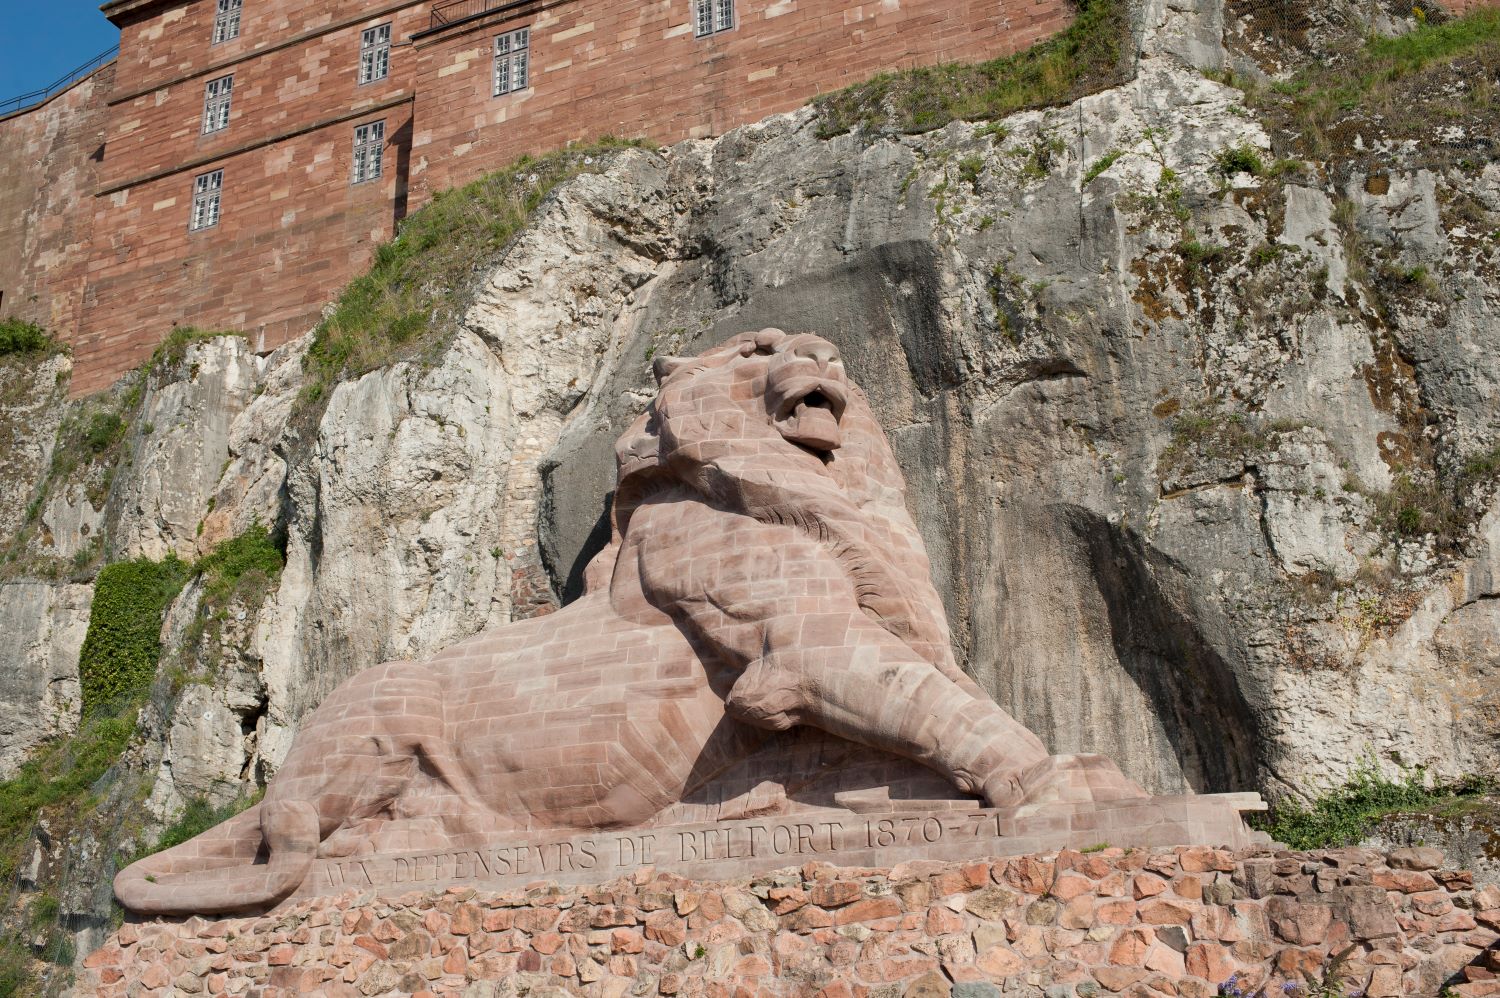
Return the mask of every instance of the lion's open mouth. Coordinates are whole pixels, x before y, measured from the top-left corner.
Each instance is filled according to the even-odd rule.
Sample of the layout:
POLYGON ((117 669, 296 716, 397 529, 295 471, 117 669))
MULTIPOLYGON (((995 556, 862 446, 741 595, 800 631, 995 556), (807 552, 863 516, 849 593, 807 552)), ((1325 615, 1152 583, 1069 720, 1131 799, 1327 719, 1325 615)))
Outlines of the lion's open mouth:
POLYGON ((818 452, 829 452, 841 447, 840 425, 847 399, 842 387, 833 382, 809 379, 808 383, 788 394, 779 409, 775 421, 778 430, 785 439, 818 452))

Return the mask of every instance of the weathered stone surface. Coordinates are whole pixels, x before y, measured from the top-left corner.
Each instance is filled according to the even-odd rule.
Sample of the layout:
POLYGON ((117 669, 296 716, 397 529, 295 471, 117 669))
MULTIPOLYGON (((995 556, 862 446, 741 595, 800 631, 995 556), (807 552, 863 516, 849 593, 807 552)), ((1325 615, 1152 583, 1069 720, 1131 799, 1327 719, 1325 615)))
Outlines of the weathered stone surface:
POLYGON ((0 779, 12 776, 34 747, 55 736, 72 732, 77 726, 80 703, 78 655, 87 632, 93 593, 92 585, 34 582, 0 582, 0 662, 0 779))
POLYGON ((129 474, 122 476, 111 496, 110 546, 116 557, 162 559, 170 553, 191 561, 199 552, 204 520, 230 457, 230 430, 253 397, 260 366, 248 343, 238 336, 188 344, 181 360, 166 371, 154 371, 147 380, 137 424, 146 431, 136 438, 129 474))
POLYGON ((56 355, 37 362, 30 357, 0 360, 0 537, 12 537, 26 520, 28 507, 36 495, 51 461, 58 430, 66 413, 65 395, 72 364, 66 355, 56 355))

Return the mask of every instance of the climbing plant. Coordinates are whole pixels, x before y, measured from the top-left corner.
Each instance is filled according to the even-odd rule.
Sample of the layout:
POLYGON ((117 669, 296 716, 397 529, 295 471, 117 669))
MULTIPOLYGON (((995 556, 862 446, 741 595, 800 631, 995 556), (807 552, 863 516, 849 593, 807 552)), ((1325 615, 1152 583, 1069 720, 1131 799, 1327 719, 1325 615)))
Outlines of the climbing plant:
POLYGON ((141 559, 107 565, 98 575, 88 631, 81 651, 79 665, 83 715, 99 714, 115 704, 145 694, 154 678, 161 650, 160 633, 163 612, 189 579, 192 569, 174 555, 161 562, 141 559))

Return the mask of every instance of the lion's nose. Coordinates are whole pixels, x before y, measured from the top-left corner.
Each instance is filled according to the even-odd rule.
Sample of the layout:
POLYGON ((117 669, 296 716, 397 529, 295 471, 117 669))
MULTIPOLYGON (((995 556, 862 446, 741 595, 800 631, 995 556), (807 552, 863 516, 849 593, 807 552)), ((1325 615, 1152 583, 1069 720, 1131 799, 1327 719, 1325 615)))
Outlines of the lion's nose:
POLYGON ((832 343, 819 339, 811 339, 798 344, 791 351, 795 356, 812 360, 825 368, 841 362, 838 350, 832 343))

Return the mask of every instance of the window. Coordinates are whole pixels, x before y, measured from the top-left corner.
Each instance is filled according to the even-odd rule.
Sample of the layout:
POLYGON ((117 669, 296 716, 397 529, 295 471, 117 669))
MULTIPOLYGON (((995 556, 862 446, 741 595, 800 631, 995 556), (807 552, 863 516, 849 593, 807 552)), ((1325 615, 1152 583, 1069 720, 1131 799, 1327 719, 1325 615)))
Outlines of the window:
POLYGON ((523 28, 495 37, 494 78, 494 96, 525 90, 529 81, 529 28, 523 28))
POLYGON ((210 81, 206 86, 202 128, 202 133, 207 134, 227 128, 230 113, 233 79, 232 75, 210 81))
POLYGON ((242 0, 217 0, 216 16, 214 26, 213 43, 217 44, 231 40, 239 37, 240 31, 242 0))
POLYGON ((355 127, 352 185, 380 178, 382 174, 382 162, 384 138, 384 122, 378 121, 355 127))
POLYGON ((734 25, 734 0, 693 0, 695 7, 695 33, 697 37, 703 37, 732 29, 734 25))
POLYGON ((194 193, 192 214, 190 229, 195 231, 215 226, 219 223, 223 180, 223 170, 218 170, 207 174, 196 176, 194 184, 194 193))
POLYGON ((359 84, 366 84, 384 79, 389 75, 389 69, 392 25, 387 24, 362 31, 359 76, 359 84))

